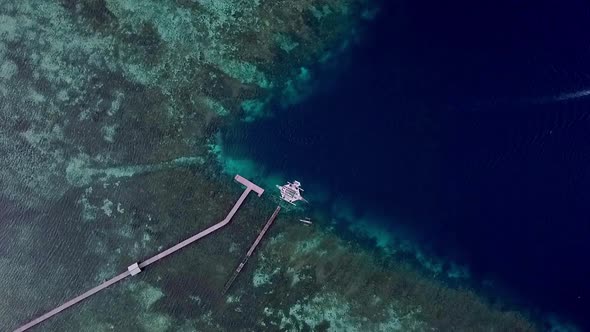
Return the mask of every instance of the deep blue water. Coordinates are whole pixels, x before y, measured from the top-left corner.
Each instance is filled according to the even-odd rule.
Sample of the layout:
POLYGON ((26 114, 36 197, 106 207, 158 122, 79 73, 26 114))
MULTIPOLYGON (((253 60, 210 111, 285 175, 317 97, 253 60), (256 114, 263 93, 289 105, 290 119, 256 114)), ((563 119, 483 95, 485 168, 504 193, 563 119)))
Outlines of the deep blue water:
POLYGON ((582 92, 590 89, 590 3, 569 0, 558 2, 477 2, 433 3, 422 1, 399 1, 394 5, 385 5, 380 15, 366 30, 362 42, 351 50, 344 71, 325 73, 324 84, 313 97, 303 103, 281 111, 274 118, 251 124, 237 126, 225 133, 226 148, 234 154, 252 158, 269 169, 300 179, 309 190, 327 187, 334 199, 341 195, 351 198, 359 212, 385 216, 393 223, 411 230, 419 241, 438 255, 455 259, 469 266, 476 279, 493 278, 546 312, 553 311, 590 328, 587 318, 590 294, 590 99, 582 92))

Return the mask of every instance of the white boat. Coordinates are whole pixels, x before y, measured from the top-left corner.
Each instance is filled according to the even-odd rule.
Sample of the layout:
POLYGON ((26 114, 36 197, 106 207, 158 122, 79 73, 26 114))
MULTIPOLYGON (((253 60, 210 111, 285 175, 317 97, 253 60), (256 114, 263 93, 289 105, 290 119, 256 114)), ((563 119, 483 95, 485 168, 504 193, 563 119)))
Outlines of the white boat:
POLYGON ((309 217, 304 218, 306 219, 300 219, 299 221, 307 225, 312 225, 312 223, 309 217))
POLYGON ((301 183, 299 181, 295 181, 292 183, 288 181, 286 185, 280 186, 277 185, 277 187, 280 191, 281 199, 295 206, 295 201, 301 201, 308 202, 302 196, 300 192, 305 190, 300 187, 301 183))

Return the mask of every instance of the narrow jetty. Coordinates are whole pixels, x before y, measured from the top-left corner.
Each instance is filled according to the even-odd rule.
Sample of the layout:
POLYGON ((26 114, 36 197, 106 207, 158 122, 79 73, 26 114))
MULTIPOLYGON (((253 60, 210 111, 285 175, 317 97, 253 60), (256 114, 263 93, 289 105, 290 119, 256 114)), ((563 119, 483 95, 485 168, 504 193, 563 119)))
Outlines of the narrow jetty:
POLYGON ((248 251, 246 255, 242 261, 238 266, 231 277, 226 283, 222 291, 223 296, 229 289, 243 268, 263 237, 270 227, 280 211, 281 207, 278 205, 274 212, 265 225, 248 251))
POLYGON ((225 218, 218 223, 167 249, 144 261, 130 265, 126 271, 103 283, 70 300, 58 307, 33 320, 13 331, 20 332, 25 331, 57 314, 66 309, 80 302, 106 288, 124 279, 129 276, 133 276, 139 273, 146 267, 187 246, 192 243, 227 225, 240 207, 250 192, 253 191, 258 194, 259 198, 263 194, 264 190, 255 184, 237 174, 234 179, 246 187, 243 193, 225 218))

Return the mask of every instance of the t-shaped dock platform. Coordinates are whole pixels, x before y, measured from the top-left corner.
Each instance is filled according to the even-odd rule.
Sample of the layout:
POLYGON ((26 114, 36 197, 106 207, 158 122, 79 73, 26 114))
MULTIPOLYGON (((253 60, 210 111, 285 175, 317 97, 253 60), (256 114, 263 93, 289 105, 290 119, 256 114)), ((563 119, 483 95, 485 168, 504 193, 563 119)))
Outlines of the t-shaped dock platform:
POLYGON ((240 183, 246 186, 246 188, 238 200, 224 219, 216 224, 169 248, 142 262, 130 265, 126 271, 112 278, 54 309, 24 325, 13 331, 20 332, 25 331, 89 297, 127 277, 136 275, 142 271, 142 269, 204 237, 221 228, 227 225, 240 207, 250 192, 253 191, 258 194, 259 198, 263 194, 264 190, 260 187, 239 175, 235 175, 235 180, 240 183))

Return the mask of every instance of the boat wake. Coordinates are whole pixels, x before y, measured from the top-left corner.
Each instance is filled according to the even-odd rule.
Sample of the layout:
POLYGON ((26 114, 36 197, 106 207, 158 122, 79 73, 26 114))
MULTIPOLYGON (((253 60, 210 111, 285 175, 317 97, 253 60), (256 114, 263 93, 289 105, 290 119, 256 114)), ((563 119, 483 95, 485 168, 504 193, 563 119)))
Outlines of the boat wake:
POLYGON ((529 102, 542 104, 549 103, 568 101, 582 98, 590 96, 590 89, 586 89, 584 90, 580 90, 575 92, 571 92, 563 93, 558 95, 542 97, 531 99, 529 99, 529 102))

